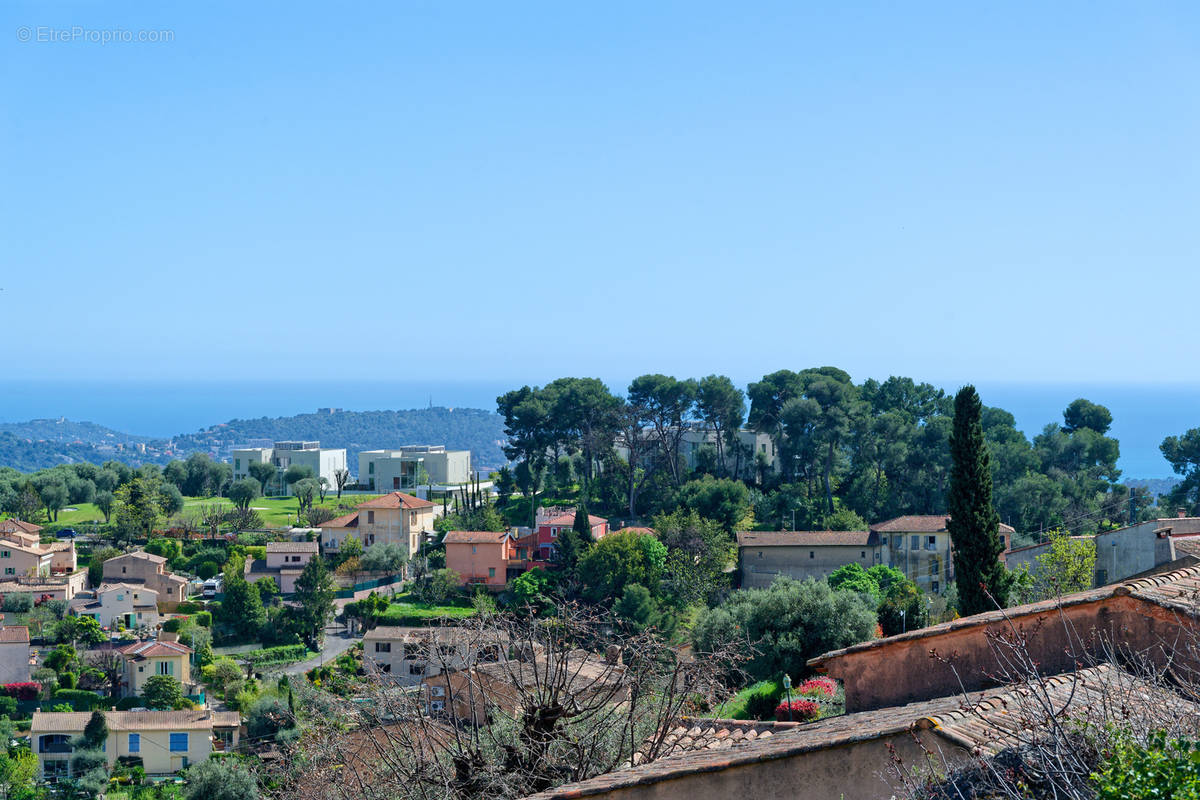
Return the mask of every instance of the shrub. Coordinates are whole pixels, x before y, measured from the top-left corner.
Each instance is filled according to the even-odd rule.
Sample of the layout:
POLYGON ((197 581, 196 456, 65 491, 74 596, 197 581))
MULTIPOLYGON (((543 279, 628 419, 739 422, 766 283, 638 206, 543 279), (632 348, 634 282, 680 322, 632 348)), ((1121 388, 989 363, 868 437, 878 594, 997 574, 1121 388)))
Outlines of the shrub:
POLYGON ((174 617, 165 621, 162 625, 163 631, 167 632, 178 633, 188 618, 186 617, 174 617))
POLYGON ((6 596, 3 601, 3 610, 7 612, 24 613, 31 611, 34 604, 32 593, 14 593, 6 596))
POLYGON ((753 719, 766 719, 770 717, 778 704, 782 691, 778 683, 772 682, 762 682, 757 689, 752 689, 746 697, 745 706, 747 715, 753 719))
POLYGON ((776 721, 806 721, 816 719, 820 713, 820 707, 817 703, 810 700, 798 699, 781 703, 773 710, 776 721))
POLYGON ((176 611, 180 614, 192 614, 202 611, 206 608, 203 603, 191 601, 184 601, 178 604, 176 611))
POLYGON ((58 677, 60 687, 64 689, 73 689, 77 688, 78 680, 77 674, 73 672, 61 672, 58 677))
POLYGON ((17 701, 11 697, 4 696, 0 698, 0 716, 3 716, 11 718, 15 717, 17 710, 17 701))
POLYGON ((1184 739, 1168 740, 1163 732, 1152 733, 1144 745, 1127 742, 1117 743, 1092 779, 1097 785, 1097 800, 1150 800, 1154 798, 1194 798, 1200 783, 1200 743, 1184 739))
POLYGON ((211 629, 212 625, 212 614, 208 611, 203 611, 195 614, 194 621, 198 626, 211 629))
POLYGON ((35 682, 19 682, 0 685, 0 690, 5 696, 14 698, 18 700, 31 700, 37 698, 41 689, 40 684, 35 682))
POLYGON ((814 678, 802 682, 797 688, 797 693, 802 696, 817 698, 833 698, 836 694, 837 690, 837 686, 835 682, 826 678, 814 678))
POLYGON ((714 652, 727 644, 741 644, 748 659, 745 668, 750 675, 761 679, 781 673, 805 674, 808 658, 870 639, 874 633, 876 618, 874 611, 857 593, 833 591, 826 582, 809 579, 802 582, 779 576, 768 589, 751 589, 734 592, 723 605, 701 613, 693 629, 693 639, 697 652, 714 652))

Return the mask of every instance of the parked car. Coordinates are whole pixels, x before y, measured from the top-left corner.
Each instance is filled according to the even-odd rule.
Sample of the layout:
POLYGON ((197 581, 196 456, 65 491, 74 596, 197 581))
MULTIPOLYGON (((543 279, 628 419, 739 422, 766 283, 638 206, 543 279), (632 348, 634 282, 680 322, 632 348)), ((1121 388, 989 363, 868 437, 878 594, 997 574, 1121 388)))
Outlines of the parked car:
POLYGON ((57 532, 57 538, 77 538, 77 533, 74 529, 66 528, 67 529, 62 529, 57 532))

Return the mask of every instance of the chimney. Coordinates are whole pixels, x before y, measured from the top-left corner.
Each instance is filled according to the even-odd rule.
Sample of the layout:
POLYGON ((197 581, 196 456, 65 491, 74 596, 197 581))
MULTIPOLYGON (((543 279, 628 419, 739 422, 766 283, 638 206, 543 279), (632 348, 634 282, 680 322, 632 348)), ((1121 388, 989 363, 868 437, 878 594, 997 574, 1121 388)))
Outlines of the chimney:
POLYGON ((1180 508, 1177 511, 1177 518, 1186 518, 1187 514, 1186 509, 1180 508))

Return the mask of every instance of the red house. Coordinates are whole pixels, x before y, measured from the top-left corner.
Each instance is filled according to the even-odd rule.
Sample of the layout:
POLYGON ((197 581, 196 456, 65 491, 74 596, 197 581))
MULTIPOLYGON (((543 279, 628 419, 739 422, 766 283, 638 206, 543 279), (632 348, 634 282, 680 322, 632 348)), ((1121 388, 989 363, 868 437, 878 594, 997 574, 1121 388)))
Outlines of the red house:
MULTIPOLYGON (((552 560, 557 539, 562 532, 571 530, 574 526, 576 514, 572 511, 559 514, 539 522, 536 531, 518 539, 514 543, 520 558, 525 558, 530 562, 530 566, 544 566, 552 560)), ((589 515, 589 522, 593 540, 599 540, 609 532, 607 519, 589 515)))

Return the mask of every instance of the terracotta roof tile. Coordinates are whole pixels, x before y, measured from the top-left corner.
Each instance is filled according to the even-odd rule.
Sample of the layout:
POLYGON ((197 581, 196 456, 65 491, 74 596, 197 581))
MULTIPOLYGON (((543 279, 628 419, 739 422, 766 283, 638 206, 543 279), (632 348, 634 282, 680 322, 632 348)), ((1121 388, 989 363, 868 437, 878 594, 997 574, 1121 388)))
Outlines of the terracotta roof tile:
MULTIPOLYGON (((575 512, 569 512, 557 516, 541 523, 538 527, 551 526, 569 526, 574 524, 576 515, 575 512)), ((607 523, 607 519, 589 514, 589 522, 592 527, 607 523)))
POLYGON ((135 659, 154 657, 189 655, 193 652, 190 648, 177 642, 170 642, 162 640, 149 640, 151 641, 136 642, 116 649, 121 653, 135 659))
MULTIPOLYGON (((908 515, 899 517, 869 526, 872 531, 883 533, 899 532, 904 533, 933 533, 945 531, 949 515, 908 515)), ((999 528, 1000 532, 1011 534, 1015 533, 1015 529, 1001 522, 999 528)))
MULTIPOLYGON (((180 711, 104 711, 109 730, 122 731, 153 730, 208 730, 215 726, 229 727, 230 719, 227 712, 219 714, 208 710, 184 710, 180 711)), ((91 712, 53 712, 35 711, 30 730, 39 732, 82 732, 91 717, 91 712)))
POLYGON ((319 542, 274 542, 268 543, 265 547, 266 553, 315 553, 319 552, 319 542))
POLYGON ((326 521, 319 526, 322 529, 349 528, 357 528, 359 515, 357 511, 326 521))
POLYGON ((877 546, 880 538, 871 531, 782 531, 772 532, 742 531, 737 533, 738 545, 744 547, 769 546, 877 546))
POLYGON ((24 626, 0 626, 0 643, 28 643, 30 639, 29 635, 28 628, 24 626))
POLYGON ((506 532, 451 531, 446 533, 443 539, 443 543, 448 544, 500 544, 510 535, 506 532))
POLYGON ((376 499, 362 503, 356 507, 362 509, 393 509, 397 508, 416 509, 432 508, 436 504, 405 493, 394 491, 376 499))
POLYGON ((6 520, 0 520, 0 532, 20 532, 30 534, 36 534, 42 530, 42 526, 17 519, 8 519, 6 520))

